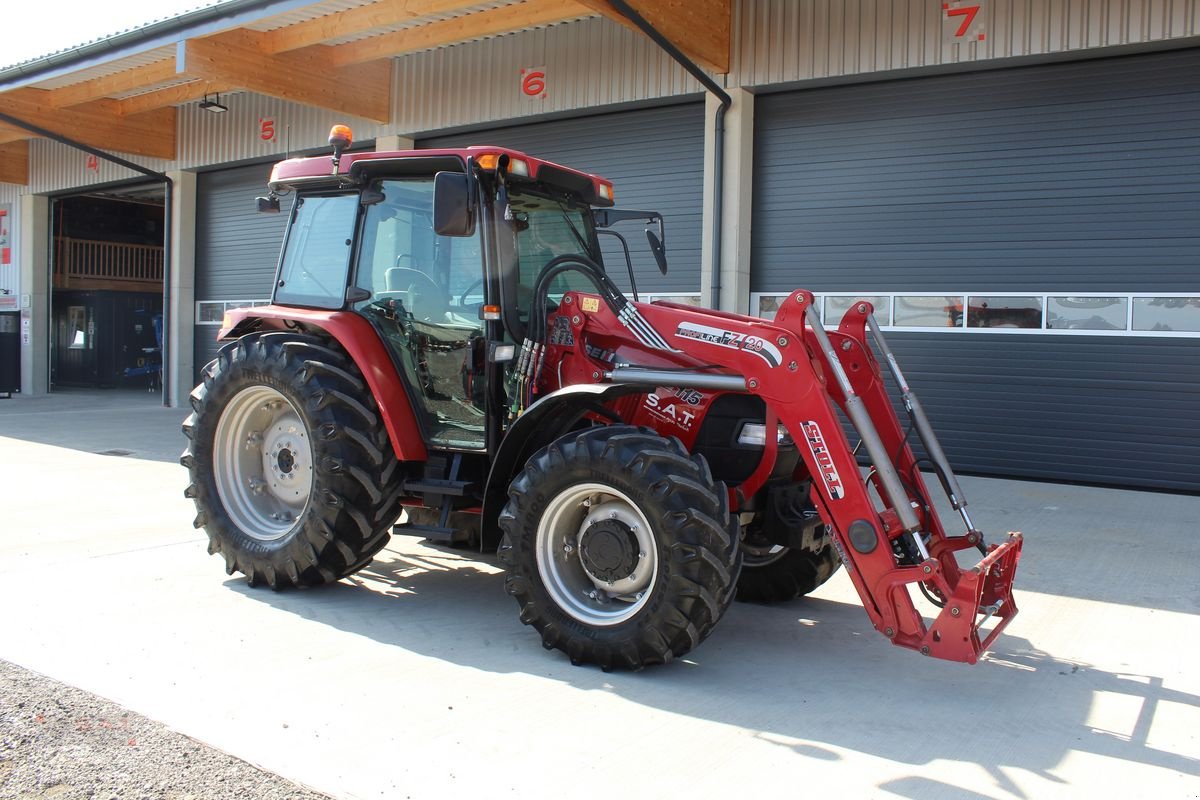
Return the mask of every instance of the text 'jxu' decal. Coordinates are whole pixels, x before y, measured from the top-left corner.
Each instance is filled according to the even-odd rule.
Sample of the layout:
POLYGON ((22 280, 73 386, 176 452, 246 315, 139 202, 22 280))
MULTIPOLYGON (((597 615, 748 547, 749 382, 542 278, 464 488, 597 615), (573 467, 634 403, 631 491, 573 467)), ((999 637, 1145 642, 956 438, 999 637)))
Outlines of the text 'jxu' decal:
POLYGON ((819 427, 815 421, 808 421, 801 424, 811 451, 816 462, 828 495, 832 499, 842 499, 845 495, 845 490, 819 427))
POLYGON ((761 357, 771 368, 778 367, 782 362, 781 353, 772 343, 760 337, 688 322, 681 322, 675 332, 675 336, 704 342, 732 349, 745 351, 761 357))

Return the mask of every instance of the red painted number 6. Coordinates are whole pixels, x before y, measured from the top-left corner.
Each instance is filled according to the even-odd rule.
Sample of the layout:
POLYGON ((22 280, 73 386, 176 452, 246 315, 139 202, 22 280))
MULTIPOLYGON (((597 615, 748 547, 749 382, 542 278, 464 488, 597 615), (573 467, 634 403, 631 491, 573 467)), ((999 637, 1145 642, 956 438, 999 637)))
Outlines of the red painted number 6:
POLYGON ((546 76, 544 70, 534 69, 535 70, 523 71, 522 86, 522 90, 523 94, 529 97, 538 97, 544 94, 546 90, 546 76))

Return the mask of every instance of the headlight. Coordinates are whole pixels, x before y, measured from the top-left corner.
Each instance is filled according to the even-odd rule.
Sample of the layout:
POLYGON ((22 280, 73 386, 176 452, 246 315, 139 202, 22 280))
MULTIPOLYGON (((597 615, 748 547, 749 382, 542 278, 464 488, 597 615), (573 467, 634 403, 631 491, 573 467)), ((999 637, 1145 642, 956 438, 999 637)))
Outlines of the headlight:
MULTIPOLYGON (((764 447, 766 443, 766 423, 759 423, 747 422, 742 425, 737 438, 737 443, 741 445, 759 447, 764 447)), ((793 441, 785 426, 780 423, 777 427, 777 442, 781 445, 792 445, 793 441)))

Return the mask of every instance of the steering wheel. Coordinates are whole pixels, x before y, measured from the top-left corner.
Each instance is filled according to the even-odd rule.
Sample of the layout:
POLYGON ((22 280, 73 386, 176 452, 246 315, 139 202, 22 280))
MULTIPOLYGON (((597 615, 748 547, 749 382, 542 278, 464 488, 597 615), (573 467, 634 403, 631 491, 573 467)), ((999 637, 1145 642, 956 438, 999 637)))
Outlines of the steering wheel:
POLYGON ((481 287, 484 281, 484 277, 480 277, 468 286, 460 295, 458 299, 458 305, 461 309, 467 305, 467 298, 477 287, 481 287))
POLYGON ((409 311, 416 317, 429 322, 446 313, 445 293, 435 280, 425 272, 411 267, 395 267, 388 270, 387 278, 388 292, 397 292, 407 295, 409 311), (412 277, 408 281, 400 277, 401 274, 412 277), (420 291, 417 284, 423 284, 422 288, 428 291, 420 291), (403 284, 407 284, 403 289, 399 286, 403 284))

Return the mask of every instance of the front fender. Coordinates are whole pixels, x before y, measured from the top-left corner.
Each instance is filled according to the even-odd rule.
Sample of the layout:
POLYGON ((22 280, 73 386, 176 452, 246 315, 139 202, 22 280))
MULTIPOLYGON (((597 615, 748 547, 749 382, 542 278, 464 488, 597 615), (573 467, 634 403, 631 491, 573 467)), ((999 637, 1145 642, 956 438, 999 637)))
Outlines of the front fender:
POLYGON ((646 389, 645 385, 615 384, 580 384, 563 388, 543 397, 527 409, 509 428, 498 450, 489 473, 483 503, 483 528, 485 540, 498 543, 498 517, 507 500, 507 490, 511 481, 534 453, 570 431, 589 413, 612 414, 611 410, 605 407, 608 402, 621 396, 644 393, 646 389))

